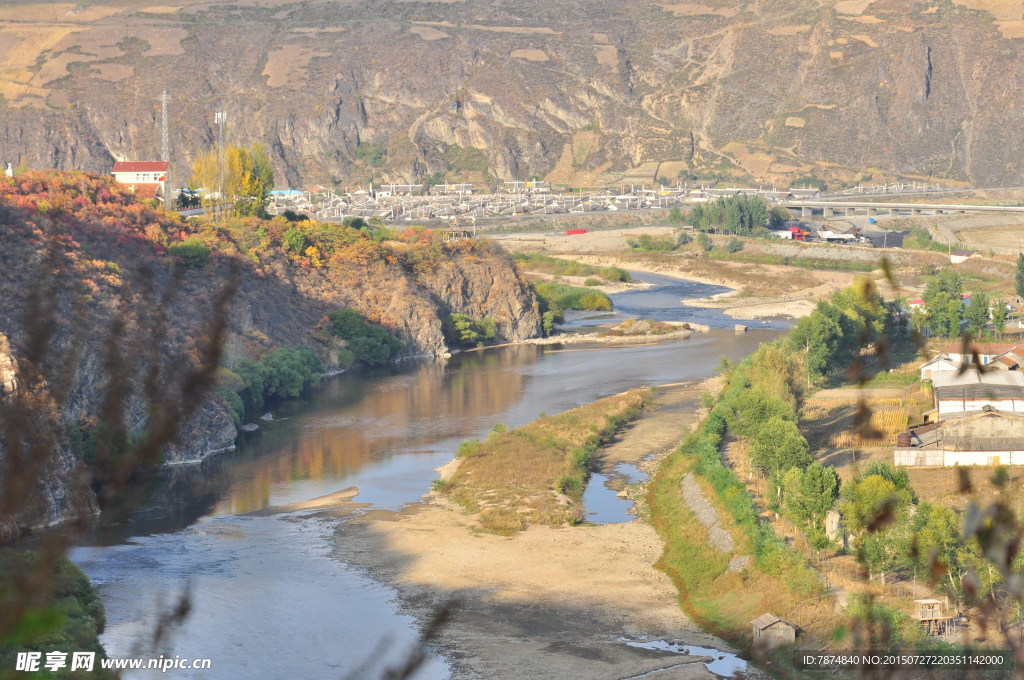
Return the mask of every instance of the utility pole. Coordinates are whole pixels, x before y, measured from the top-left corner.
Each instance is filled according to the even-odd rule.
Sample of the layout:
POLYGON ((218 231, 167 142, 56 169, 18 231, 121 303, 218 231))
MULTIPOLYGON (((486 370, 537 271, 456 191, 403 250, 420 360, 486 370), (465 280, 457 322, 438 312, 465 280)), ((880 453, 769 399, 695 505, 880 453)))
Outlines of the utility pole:
POLYGON ((226 112, 215 112, 215 123, 218 127, 218 149, 223 149, 225 128, 227 119, 226 112))
POLYGON ((225 158, 224 157, 224 133, 227 119, 226 112, 215 112, 215 123, 218 127, 218 166, 219 174, 217 191, 219 195, 217 196, 218 205, 222 205, 225 198, 224 175, 225 158))
POLYGON ((162 112, 162 130, 161 161, 170 161, 169 125, 168 120, 168 103, 170 99, 167 91, 164 89, 160 97, 162 112))
MULTIPOLYGON (((169 95, 165 88, 160 96, 161 108, 161 160, 170 162, 170 148, 169 133, 168 110, 169 95)), ((169 194, 173 193, 173 184, 171 180, 171 170, 168 166, 165 183, 165 205, 170 207, 171 201, 175 199, 169 194)))

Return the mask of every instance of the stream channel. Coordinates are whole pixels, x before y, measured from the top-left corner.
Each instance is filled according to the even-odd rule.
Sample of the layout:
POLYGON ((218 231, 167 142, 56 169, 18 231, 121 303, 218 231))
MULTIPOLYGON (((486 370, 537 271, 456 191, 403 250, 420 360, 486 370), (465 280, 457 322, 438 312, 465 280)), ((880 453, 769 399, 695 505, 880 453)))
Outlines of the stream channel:
MULTIPOLYGON (((159 651, 167 658, 212 658, 214 671, 129 671, 124 678, 212 677, 228 680, 288 678, 342 678, 357 669, 385 638, 388 650, 371 668, 395 659, 418 637, 418 622, 400 610, 395 590, 339 559, 334 549, 334 526, 345 520, 307 511, 267 514, 259 511, 358 487, 354 501, 375 508, 396 510, 419 501, 437 475, 434 469, 450 461, 461 440, 482 436, 498 421, 512 427, 638 386, 692 381, 713 375, 722 355, 737 361, 787 328, 784 321, 751 322, 749 333, 734 332, 735 321, 717 310, 682 306, 679 300, 724 292, 725 288, 647 274, 635 274, 655 287, 612 295, 617 310, 610 314, 577 314, 568 326, 577 329, 633 316, 661 320, 699 322, 713 328, 689 339, 626 347, 517 345, 458 354, 449 359, 411 362, 381 369, 353 371, 326 379, 303 398, 281 404, 258 431, 242 435, 234 452, 214 457, 200 466, 168 470, 149 500, 129 521, 101 523, 70 555, 97 585, 106 608, 107 624, 102 641, 110 657, 151 656, 142 650, 152 633, 158 615, 188 590, 193 611, 159 651)), ((592 522, 630 521, 627 503, 605 487, 606 476, 594 475, 586 501, 592 522)), ((449 678, 450 667, 443 654, 435 654, 415 678, 449 678)), ((636 469, 615 471, 632 482, 641 480, 636 469)))

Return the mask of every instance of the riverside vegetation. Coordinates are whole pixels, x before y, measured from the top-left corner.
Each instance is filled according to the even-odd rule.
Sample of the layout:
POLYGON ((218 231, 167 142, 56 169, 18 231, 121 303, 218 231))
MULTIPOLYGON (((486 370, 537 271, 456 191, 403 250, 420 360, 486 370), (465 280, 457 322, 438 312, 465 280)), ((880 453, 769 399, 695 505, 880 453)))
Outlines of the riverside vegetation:
POLYGON ((435 482, 434 489, 450 497, 468 511, 479 514, 481 526, 486 530, 504 535, 525 529, 529 524, 561 525, 579 523, 583 518, 582 495, 591 470, 592 457, 596 449, 624 425, 639 415, 651 399, 651 390, 640 389, 605 398, 555 416, 544 416, 514 431, 497 424, 486 440, 468 440, 459 447, 457 455, 458 465, 454 473, 435 482))
MULTIPOLYGON (((905 325, 896 318, 894 305, 886 304, 866 280, 835 294, 782 339, 765 345, 736 365, 723 364, 724 390, 705 399, 710 413, 677 450, 664 459, 647 489, 651 520, 666 544, 659 564, 678 586, 684 608, 705 627, 743 647, 749 644, 749 620, 767 610, 804 626, 805 645, 826 644, 857 649, 867 645, 924 650, 952 648, 946 643, 927 637, 918 623, 870 587, 850 593, 848 609, 835 615, 826 583, 809 561, 811 554, 801 554, 777 535, 769 511, 786 516, 815 549, 831 552, 843 550, 824 533, 824 514, 836 507, 842 512, 853 555, 869 575, 896 574, 923 580, 1002 631, 1003 641, 1020 649, 1010 634, 1024 612, 1016 574, 1024 570, 1024 557, 1012 545, 1024 532, 1014 511, 997 503, 986 510, 972 504, 964 514, 936 503, 919 502, 906 470, 877 462, 841 484, 836 472, 814 460, 797 423, 807 391, 847 369, 855 382, 867 382, 864 365, 868 359, 885 359, 890 343, 903 336, 905 325), (679 488, 686 473, 693 473, 712 497, 724 524, 738 543, 732 555, 710 546, 707 533, 681 498, 679 488), (749 453, 752 468, 767 480, 769 492, 760 496, 722 457, 728 440, 740 441, 749 453), (732 569, 736 555, 751 555, 754 569, 732 569)), ((863 439, 878 438, 870 405, 861 400, 854 428, 863 439)), ((784 672, 793 661, 787 653, 754 652, 768 667, 784 672)), ((1010 475, 997 473, 994 483, 1005 489, 1010 475)))
POLYGON ((594 267, 580 262, 531 253, 514 253, 512 257, 522 269, 562 277, 587 277, 583 287, 575 286, 556 280, 552 281, 533 279, 531 285, 540 305, 542 332, 544 336, 553 335, 557 323, 564 323, 564 310, 588 311, 612 311, 613 304, 609 296, 602 292, 589 288, 603 283, 628 283, 633 279, 627 270, 616 267, 594 267))

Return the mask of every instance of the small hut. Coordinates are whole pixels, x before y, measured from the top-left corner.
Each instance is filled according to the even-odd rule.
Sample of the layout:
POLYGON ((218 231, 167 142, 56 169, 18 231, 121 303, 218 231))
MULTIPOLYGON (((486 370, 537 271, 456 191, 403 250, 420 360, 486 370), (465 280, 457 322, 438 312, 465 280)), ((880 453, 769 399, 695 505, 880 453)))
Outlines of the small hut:
POLYGON ((954 616, 945 612, 945 601, 936 599, 920 599, 915 601, 915 606, 912 618, 920 621, 926 632, 931 635, 941 636, 950 632, 954 624, 954 616))
POLYGON ((751 621, 753 629, 753 642, 755 646, 774 648, 786 644, 793 644, 798 631, 798 627, 770 613, 765 613, 751 621))

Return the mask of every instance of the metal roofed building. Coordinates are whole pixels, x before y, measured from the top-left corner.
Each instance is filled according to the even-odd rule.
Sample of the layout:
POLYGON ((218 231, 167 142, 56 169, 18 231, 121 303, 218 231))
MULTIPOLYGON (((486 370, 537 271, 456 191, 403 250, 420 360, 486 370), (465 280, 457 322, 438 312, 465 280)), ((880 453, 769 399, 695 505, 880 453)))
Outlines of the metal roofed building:
POLYGON ((943 371, 932 374, 934 400, 940 421, 950 416, 983 410, 987 406, 1002 412, 1017 413, 1024 413, 1024 374, 1018 371, 998 370, 980 371, 976 368, 970 368, 962 373, 955 371, 943 371))

